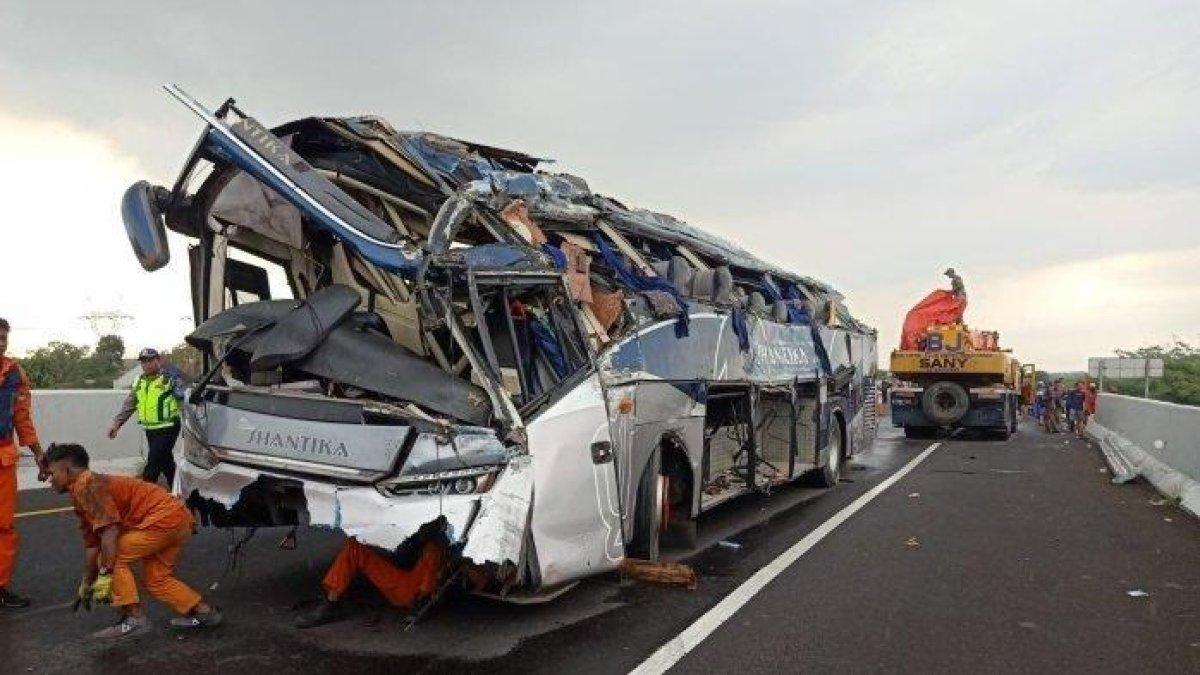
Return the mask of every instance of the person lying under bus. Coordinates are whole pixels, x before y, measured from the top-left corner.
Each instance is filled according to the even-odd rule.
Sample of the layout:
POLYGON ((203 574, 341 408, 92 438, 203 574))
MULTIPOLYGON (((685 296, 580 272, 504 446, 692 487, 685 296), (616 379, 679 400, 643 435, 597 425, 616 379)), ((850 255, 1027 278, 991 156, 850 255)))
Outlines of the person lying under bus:
POLYGON ((175 577, 175 567, 185 545, 193 534, 194 520, 185 505, 159 485, 132 477, 95 473, 90 470, 88 452, 79 444, 52 444, 45 454, 51 485, 59 494, 69 493, 85 546, 85 573, 77 591, 75 610, 82 604, 90 610, 92 603, 111 603, 120 613, 119 623, 92 634, 99 639, 125 638, 148 632, 150 624, 144 613, 131 565, 140 561, 147 590, 182 616, 170 620, 171 626, 180 629, 194 629, 215 626, 221 623, 222 615, 216 608, 205 602, 201 595, 175 577))
POLYGON ((390 605, 410 612, 421 602, 435 596, 447 566, 447 540, 444 533, 445 521, 440 519, 425 525, 407 542, 391 554, 362 543, 355 537, 348 537, 324 576, 322 583, 323 594, 317 606, 296 619, 296 627, 304 629, 331 623, 344 617, 342 602, 353 581, 361 575, 377 590, 390 605))

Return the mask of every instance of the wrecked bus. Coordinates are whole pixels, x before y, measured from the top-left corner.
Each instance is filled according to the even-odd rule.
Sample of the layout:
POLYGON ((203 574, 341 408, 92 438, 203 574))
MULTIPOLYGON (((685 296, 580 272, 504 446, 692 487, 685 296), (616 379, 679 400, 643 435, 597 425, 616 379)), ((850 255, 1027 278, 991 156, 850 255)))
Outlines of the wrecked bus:
POLYGON ((851 317, 840 295, 823 283, 783 270, 667 215, 631 208, 593 191, 577 176, 540 170, 546 159, 428 133, 397 132, 380 117, 305 118, 269 130, 228 100, 212 112, 175 86, 166 89, 206 124, 172 188, 137 182, 123 195, 122 214, 135 253, 145 270, 158 270, 170 261, 165 228, 186 236, 195 329, 186 340, 204 354, 205 374, 188 390, 176 491, 208 526, 327 526, 389 551, 440 530, 479 592, 545 597, 581 578, 614 569, 625 556, 655 560, 666 537, 694 543, 698 515, 729 499, 807 476, 826 487, 836 485, 848 457, 869 445, 875 433, 876 333, 851 317))

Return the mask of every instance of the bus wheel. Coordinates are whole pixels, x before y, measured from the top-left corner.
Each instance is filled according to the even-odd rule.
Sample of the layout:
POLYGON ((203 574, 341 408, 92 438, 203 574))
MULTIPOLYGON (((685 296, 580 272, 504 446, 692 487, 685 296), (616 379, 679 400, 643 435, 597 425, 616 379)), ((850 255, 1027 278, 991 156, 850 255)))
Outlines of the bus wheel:
POLYGON ((631 557, 649 560, 657 560, 659 556, 660 537, 666 524, 664 516, 668 509, 667 477, 661 474, 661 450, 655 449, 644 470, 638 486, 633 536, 628 545, 627 554, 631 557))
POLYGON ((840 479, 842 461, 844 456, 844 439, 841 425, 835 421, 830 430, 829 450, 827 460, 818 475, 818 484, 822 487, 830 488, 836 486, 840 479))

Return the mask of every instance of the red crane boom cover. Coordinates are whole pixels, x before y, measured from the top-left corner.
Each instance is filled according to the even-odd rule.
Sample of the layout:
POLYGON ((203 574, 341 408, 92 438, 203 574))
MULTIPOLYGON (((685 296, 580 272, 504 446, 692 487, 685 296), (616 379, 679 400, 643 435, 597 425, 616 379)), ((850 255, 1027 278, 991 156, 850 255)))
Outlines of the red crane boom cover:
POLYGON ((967 304, 967 299, 948 290, 939 289, 932 292, 914 306, 907 314, 903 324, 900 345, 901 350, 919 350, 918 339, 931 324, 948 324, 961 323, 967 304))

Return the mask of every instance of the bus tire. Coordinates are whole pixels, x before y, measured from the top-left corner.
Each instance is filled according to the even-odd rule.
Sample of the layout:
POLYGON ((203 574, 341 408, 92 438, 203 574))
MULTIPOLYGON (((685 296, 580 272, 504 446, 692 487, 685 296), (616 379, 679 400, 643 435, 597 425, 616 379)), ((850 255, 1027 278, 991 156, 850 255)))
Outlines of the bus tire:
POLYGON ((648 560, 657 560, 659 556, 660 538, 664 525, 662 516, 667 498, 667 490, 666 477, 661 474, 661 450, 656 448, 648 461, 639 481, 635 508, 633 534, 628 546, 627 556, 648 560))
POLYGON ((829 488, 836 486, 840 480, 843 461, 845 457, 845 441, 841 423, 835 418, 830 430, 829 449, 827 458, 817 475, 818 486, 829 488))

